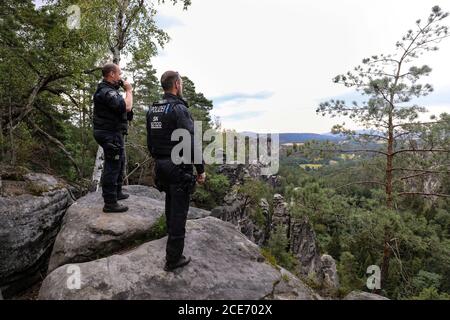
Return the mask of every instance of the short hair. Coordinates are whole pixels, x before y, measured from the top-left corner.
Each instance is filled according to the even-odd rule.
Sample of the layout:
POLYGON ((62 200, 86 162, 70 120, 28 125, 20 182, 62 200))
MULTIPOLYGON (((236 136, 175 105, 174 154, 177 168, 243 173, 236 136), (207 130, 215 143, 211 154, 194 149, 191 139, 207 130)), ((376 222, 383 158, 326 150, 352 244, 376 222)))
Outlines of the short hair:
POLYGON ((167 71, 162 75, 161 80, 161 85, 164 91, 166 92, 174 88, 175 82, 176 80, 180 79, 180 76, 178 72, 172 71, 167 71))
POLYGON ((108 75, 112 72, 116 72, 118 67, 116 64, 112 63, 107 63, 109 64, 105 64, 102 69, 102 73, 103 77, 109 76, 108 75))

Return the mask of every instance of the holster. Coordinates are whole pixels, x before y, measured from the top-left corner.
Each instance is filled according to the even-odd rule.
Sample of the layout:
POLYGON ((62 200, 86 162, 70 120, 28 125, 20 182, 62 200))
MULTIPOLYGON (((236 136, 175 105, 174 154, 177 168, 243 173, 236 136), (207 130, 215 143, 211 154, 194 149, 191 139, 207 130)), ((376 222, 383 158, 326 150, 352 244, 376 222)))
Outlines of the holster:
POLYGON ((186 174, 185 172, 184 177, 183 185, 186 191, 190 194, 194 193, 196 184, 196 178, 193 174, 187 173, 186 174))
POLYGON ((121 152, 121 147, 113 143, 109 142, 110 143, 106 143, 104 149, 105 159, 112 160, 120 160, 121 152))

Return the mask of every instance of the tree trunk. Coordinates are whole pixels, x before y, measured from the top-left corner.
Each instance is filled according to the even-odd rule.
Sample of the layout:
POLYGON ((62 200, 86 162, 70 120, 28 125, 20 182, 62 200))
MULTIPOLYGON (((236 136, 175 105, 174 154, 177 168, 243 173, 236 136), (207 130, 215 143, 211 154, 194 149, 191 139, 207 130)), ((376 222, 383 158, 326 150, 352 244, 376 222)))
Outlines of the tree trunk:
POLYGON ((82 96, 81 107, 82 105, 81 112, 81 138, 82 144, 81 149, 82 147, 81 154, 81 163, 82 161, 81 168, 81 172, 83 178, 85 175, 85 171, 86 151, 86 146, 87 142, 86 135, 85 129, 86 131, 86 114, 84 106, 85 106, 86 96, 85 90, 83 88, 82 92, 82 96))
POLYGON ((10 127, 9 134, 11 150, 11 157, 10 162, 12 166, 15 166, 16 161, 15 154, 15 150, 13 134, 13 129, 14 131, 13 124, 12 113, 11 96, 9 99, 9 117, 10 127))
MULTIPOLYGON (((3 120, 3 110, 4 109, 0 108, 0 139, 1 157, 2 162, 5 158, 5 145, 3 131, 3 124, 2 126, 3 120)), ((0 97, 0 104, 1 102, 2 101, 0 97)))
POLYGON ((103 167, 103 162, 104 158, 103 149, 99 146, 98 148, 95 162, 94 167, 93 176, 92 174, 93 191, 97 192, 99 188, 99 184, 101 179, 103 167))
MULTIPOLYGON (((391 95, 391 100, 389 108, 388 131, 388 147, 386 159, 386 180, 385 182, 386 204, 389 210, 393 208, 393 199, 392 195, 393 191, 393 168, 394 146, 394 134, 393 113, 394 109, 393 104, 393 95, 391 95)), ((389 245, 390 243, 390 236, 385 229, 384 238, 383 259, 381 269, 381 288, 384 288, 384 286, 387 282, 389 269, 390 257, 391 250, 389 245)))

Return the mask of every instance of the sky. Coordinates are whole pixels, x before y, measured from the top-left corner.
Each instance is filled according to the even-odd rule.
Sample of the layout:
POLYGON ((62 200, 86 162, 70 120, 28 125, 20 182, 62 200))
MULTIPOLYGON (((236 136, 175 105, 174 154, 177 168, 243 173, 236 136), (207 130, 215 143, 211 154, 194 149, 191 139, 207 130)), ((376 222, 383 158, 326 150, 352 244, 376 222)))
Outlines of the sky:
MULTIPOLYGON (((395 52, 395 44, 407 30, 415 27, 415 21, 420 18, 427 19, 433 5, 438 5, 446 11, 450 11, 450 0, 376 0, 317 0, 311 1, 283 0, 192 0, 192 5, 185 12, 180 5, 174 6, 167 3, 158 7, 157 21, 159 26, 169 33, 171 40, 153 61, 159 77, 165 70, 176 70, 193 80, 197 89, 214 102, 213 116, 219 117, 223 128, 259 132, 303 132, 322 133, 329 132, 333 125, 344 122, 351 128, 359 128, 347 119, 330 118, 316 115, 315 111, 319 103, 334 98, 355 100, 354 91, 332 82, 333 76, 351 70, 366 57, 377 54, 395 52)), ((424 60, 433 70, 427 81, 433 84, 436 92, 421 101, 433 115, 450 111, 450 38, 441 43, 439 51, 428 54, 424 60)), ((446 23, 450 26, 450 17, 446 23)))
MULTIPOLYGON (((157 6, 157 24, 169 34, 171 40, 152 61, 159 78, 165 70, 175 70, 193 80, 197 89, 214 102, 212 115, 219 118, 223 128, 264 133, 300 132, 323 133, 330 132, 332 125, 345 123, 349 128, 357 129, 361 128, 347 119, 323 117, 316 114, 315 110, 320 103, 333 98, 352 100, 359 100, 354 91, 332 82, 334 76, 351 70, 366 57, 378 54, 395 53, 395 44, 408 29, 414 28, 416 19, 427 19, 433 5, 438 5, 446 11, 450 11, 450 0, 257 0, 192 0, 192 5, 185 12, 180 4, 173 6, 170 1, 157 6)), ((430 115, 450 111, 450 38, 440 43, 440 51, 429 53, 420 63, 429 65, 434 70, 426 81, 434 85, 435 93, 420 101, 430 112, 421 118, 428 119, 430 115)), ((450 25, 450 16, 445 23, 450 25)))

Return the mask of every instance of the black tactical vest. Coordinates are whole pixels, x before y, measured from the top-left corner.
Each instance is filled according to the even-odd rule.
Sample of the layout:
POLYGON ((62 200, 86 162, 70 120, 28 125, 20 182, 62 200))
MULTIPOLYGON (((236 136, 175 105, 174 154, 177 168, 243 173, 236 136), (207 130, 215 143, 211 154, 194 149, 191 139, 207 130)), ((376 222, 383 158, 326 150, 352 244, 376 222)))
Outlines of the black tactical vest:
POLYGON ((126 112, 122 113, 118 113, 112 110, 111 106, 108 105, 108 101, 110 101, 112 96, 121 94, 111 85, 103 81, 98 86, 97 90, 94 95, 94 109, 93 122, 94 130, 106 130, 110 131, 126 133, 128 128, 128 121, 126 112))
POLYGON ((172 132, 177 129, 176 118, 175 113, 173 109, 176 104, 180 103, 180 101, 169 99, 165 99, 153 104, 149 109, 147 113, 147 131, 149 136, 148 143, 148 147, 153 157, 170 157, 173 147, 179 143, 178 141, 171 141, 172 132))

